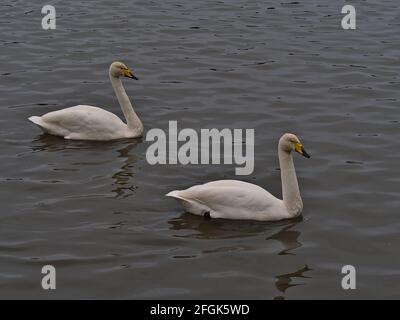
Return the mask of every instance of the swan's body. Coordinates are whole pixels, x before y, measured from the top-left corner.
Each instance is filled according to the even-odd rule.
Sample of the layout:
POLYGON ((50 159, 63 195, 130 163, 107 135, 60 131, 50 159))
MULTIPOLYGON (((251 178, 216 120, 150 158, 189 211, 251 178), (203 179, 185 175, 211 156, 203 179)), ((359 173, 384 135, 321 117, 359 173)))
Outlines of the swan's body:
POLYGON ((179 201, 187 212, 198 215, 206 215, 212 218, 217 218, 266 221, 274 221, 284 219, 293 218, 301 214, 303 207, 303 203, 300 194, 295 170, 292 157, 291 151, 295 150, 304 156, 309 157, 296 136, 292 134, 285 134, 280 138, 278 150, 281 172, 283 200, 278 199, 262 188, 256 185, 250 183, 234 180, 221 180, 194 186, 184 190, 175 190, 166 195, 172 197, 179 201))
POLYGON ((40 117, 36 116, 29 117, 29 120, 36 124, 45 132, 53 135, 65 137, 65 139, 82 140, 96 140, 105 141, 124 138, 133 138, 140 137, 143 132, 143 125, 133 109, 129 99, 124 89, 121 81, 119 77, 122 76, 137 79, 125 65, 119 62, 115 62, 110 65, 109 74, 111 82, 127 122, 126 125, 117 115, 98 107, 84 105, 80 105, 56 111, 50 112, 40 117))
POLYGON ((178 190, 168 193, 167 196, 177 199, 182 205, 187 212, 198 215, 203 215, 208 214, 212 218, 219 218, 245 220, 277 220, 285 218, 290 216, 283 216, 286 212, 283 201, 278 199, 262 188, 256 185, 250 183, 234 180, 219 180, 200 185, 196 185, 185 190, 178 190))

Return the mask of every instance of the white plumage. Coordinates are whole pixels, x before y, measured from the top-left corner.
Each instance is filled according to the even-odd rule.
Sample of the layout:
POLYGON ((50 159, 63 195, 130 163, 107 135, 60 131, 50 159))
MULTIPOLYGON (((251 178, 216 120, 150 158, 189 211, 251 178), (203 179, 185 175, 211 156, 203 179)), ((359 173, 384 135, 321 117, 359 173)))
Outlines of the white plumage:
POLYGON ((65 139, 80 140, 97 140, 104 141, 125 138, 131 138, 140 137, 143 132, 143 124, 135 113, 128 97, 119 78, 121 76, 137 79, 129 69, 122 62, 115 62, 110 65, 109 74, 111 82, 127 122, 126 124, 116 115, 99 107, 84 105, 79 105, 48 113, 42 116, 32 116, 28 118, 45 132, 53 135, 65 137, 65 139))
POLYGON ((178 190, 168 193, 167 196, 175 198, 182 204, 186 211, 198 215, 203 215, 207 213, 213 218, 237 219, 252 220, 277 220, 282 219, 280 212, 284 211, 283 201, 276 198, 264 189, 256 185, 250 183, 234 180, 219 180, 191 187, 185 190, 180 191, 178 190))
POLYGON ((221 180, 193 186, 185 190, 177 190, 169 192, 166 196, 175 198, 184 208, 187 212, 198 215, 208 215, 212 218, 217 218, 268 221, 273 221, 295 217, 301 214, 303 205, 299 190, 297 179, 293 163, 291 151, 293 150, 307 157, 309 157, 296 136, 292 134, 285 134, 280 138, 278 150, 281 170, 283 200, 276 198, 267 191, 259 186, 250 183, 234 180, 221 180))

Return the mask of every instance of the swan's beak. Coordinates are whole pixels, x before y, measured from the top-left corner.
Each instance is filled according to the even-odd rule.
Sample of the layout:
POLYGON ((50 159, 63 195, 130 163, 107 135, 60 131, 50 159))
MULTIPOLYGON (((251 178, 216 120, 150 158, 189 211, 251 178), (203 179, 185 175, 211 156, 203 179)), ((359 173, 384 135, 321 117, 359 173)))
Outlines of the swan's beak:
POLYGON ((310 158, 310 156, 306 151, 303 146, 299 143, 296 143, 295 146, 295 151, 300 154, 307 158, 310 158))
POLYGON ((123 75, 126 77, 131 78, 136 80, 140 80, 128 69, 125 69, 123 75))

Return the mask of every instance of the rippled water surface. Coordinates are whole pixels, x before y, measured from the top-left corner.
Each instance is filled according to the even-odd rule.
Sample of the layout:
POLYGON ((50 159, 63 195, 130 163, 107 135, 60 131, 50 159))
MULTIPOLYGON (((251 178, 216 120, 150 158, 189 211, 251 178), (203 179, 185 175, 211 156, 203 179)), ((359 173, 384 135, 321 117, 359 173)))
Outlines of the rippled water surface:
POLYGON ((399 143, 400 139, 399 76, 400 10, 398 1, 352 1, 357 10, 357 30, 344 31, 340 25, 344 1, 312 0, 291 2, 242 0, 222 1, 110 1, 53 1, 57 11, 57 30, 47 31, 41 29, 41 4, 36 1, 3 0, 0 5, 0 105, 2 112, 0 119, 0 298, 121 298, 135 299, 166 298, 179 299, 198 298, 273 299, 400 298, 399 143), (124 85, 146 127, 168 129, 168 120, 178 120, 178 128, 255 128, 255 170, 251 175, 238 178, 261 185, 280 198, 281 192, 276 146, 281 134, 288 131, 299 134, 312 159, 296 157, 295 162, 305 207, 303 219, 273 223, 209 220, 183 213, 179 205, 164 196, 166 192, 217 179, 236 178, 233 165, 188 165, 150 166, 144 157, 149 144, 145 139, 116 141, 107 143, 73 142, 41 134, 39 129, 27 121, 27 117, 78 104, 96 105, 123 116, 106 74, 113 60, 121 60, 134 69, 140 81, 124 80, 124 85), (47 263, 57 268, 57 290, 49 292, 41 289, 41 269, 47 263), (357 290, 341 290, 341 267, 348 263, 357 268, 357 290))

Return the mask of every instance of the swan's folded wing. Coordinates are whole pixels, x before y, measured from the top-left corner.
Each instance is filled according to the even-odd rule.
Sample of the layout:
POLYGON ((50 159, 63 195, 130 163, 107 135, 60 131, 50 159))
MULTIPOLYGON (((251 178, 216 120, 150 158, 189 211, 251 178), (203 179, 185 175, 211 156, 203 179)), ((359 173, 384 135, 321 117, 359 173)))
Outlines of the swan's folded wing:
POLYGON ((82 105, 79 105, 48 113, 42 117, 45 122, 53 124, 69 130, 71 132, 83 132, 90 131, 97 132, 98 130, 105 131, 108 126, 112 126, 116 122, 121 123, 122 121, 114 114, 98 107, 82 105))
POLYGON ((179 192, 180 197, 188 200, 197 202, 210 208, 211 217, 221 218, 238 219, 247 219, 264 220, 266 215, 272 215, 281 213, 283 202, 273 196, 267 191, 262 188, 252 184, 246 183, 235 183, 231 184, 224 182, 218 182, 214 184, 211 183, 195 186, 179 192))
POLYGON ((42 116, 43 120, 47 122, 57 123, 72 124, 81 123, 90 120, 90 117, 99 112, 105 111, 103 109, 96 107, 89 106, 83 105, 79 105, 67 108, 55 111, 50 112, 42 116))

